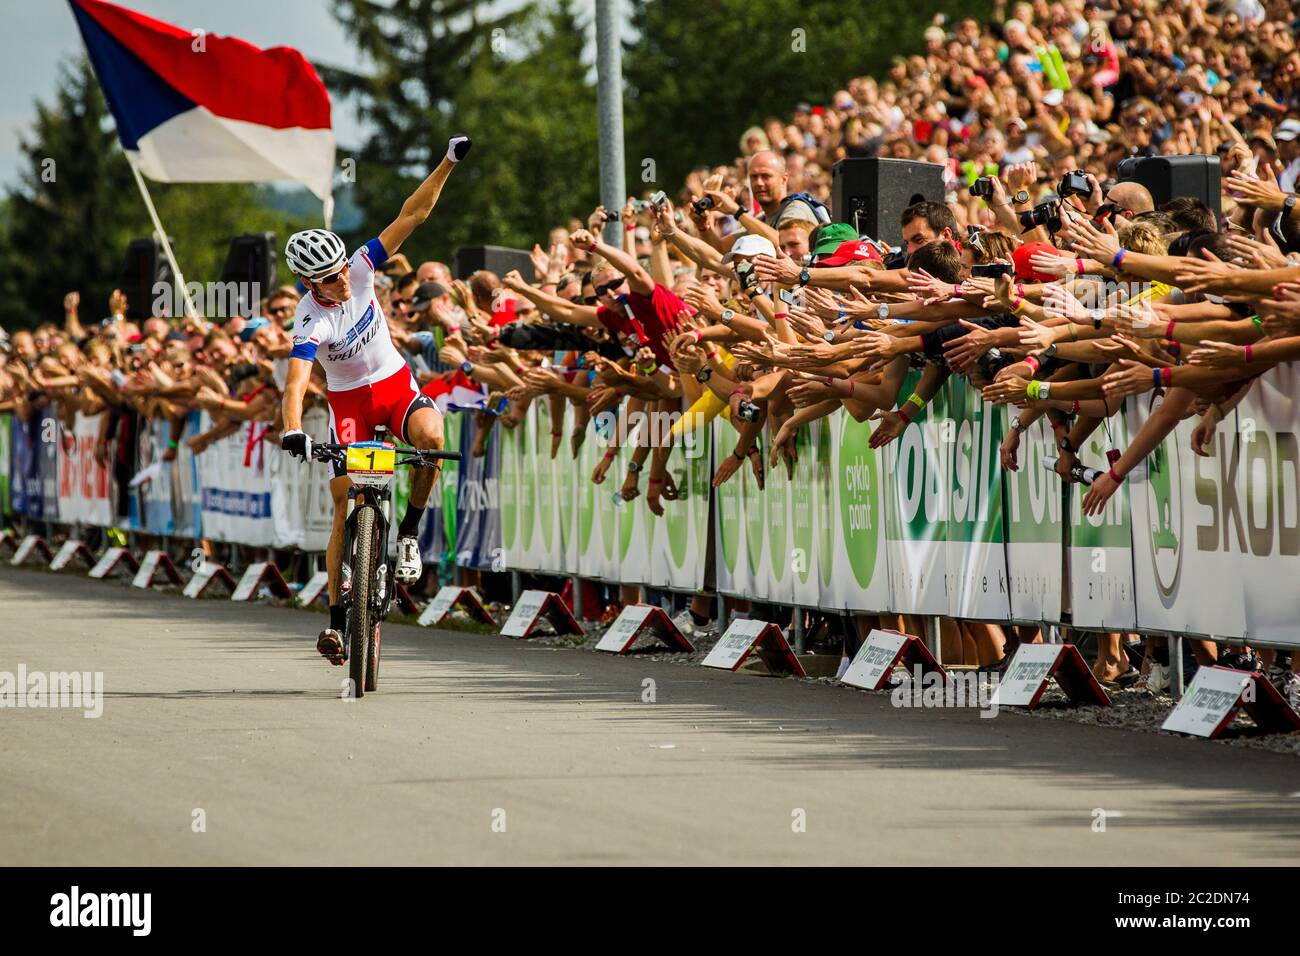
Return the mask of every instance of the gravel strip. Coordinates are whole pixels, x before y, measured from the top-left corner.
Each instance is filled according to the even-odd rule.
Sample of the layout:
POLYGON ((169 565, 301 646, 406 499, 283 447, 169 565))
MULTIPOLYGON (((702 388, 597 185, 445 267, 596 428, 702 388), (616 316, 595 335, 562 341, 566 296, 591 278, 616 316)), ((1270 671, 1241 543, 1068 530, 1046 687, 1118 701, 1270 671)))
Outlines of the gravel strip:
MULTIPOLYGON (((1067 697, 1053 681, 1044 694, 1038 707, 1032 710, 1016 707, 1001 707, 999 714, 1011 714, 1162 734, 1191 741, 1195 738, 1162 730, 1161 726, 1174 706, 1173 698, 1166 694, 1156 695, 1133 689, 1106 689, 1113 703, 1110 707, 1070 705, 1067 697)), ((1243 708, 1218 740, 1204 742, 1236 747, 1242 747, 1300 756, 1300 734, 1259 734, 1253 721, 1243 708)), ((688 654, 669 650, 657 641, 641 639, 627 657, 688 665, 700 665, 721 636, 720 632, 710 637, 691 640, 697 650, 688 654)), ((589 621, 586 635, 543 636, 529 639, 544 645, 593 650, 607 628, 589 621)), ((843 685, 835 677, 807 677, 804 681, 841 688, 847 692, 872 693, 843 685)), ((896 679, 905 673, 901 669, 896 672, 896 679)))

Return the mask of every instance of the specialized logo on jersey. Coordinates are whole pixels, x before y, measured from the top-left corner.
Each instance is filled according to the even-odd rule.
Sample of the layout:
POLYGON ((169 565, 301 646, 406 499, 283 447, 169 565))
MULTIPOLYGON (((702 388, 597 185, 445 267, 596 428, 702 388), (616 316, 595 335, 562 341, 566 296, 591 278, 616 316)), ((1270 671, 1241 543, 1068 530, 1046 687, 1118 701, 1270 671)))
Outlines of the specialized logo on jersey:
POLYGON ((372 301, 366 311, 358 321, 347 333, 341 342, 329 343, 329 348, 332 360, 345 360, 354 356, 367 344, 377 330, 378 326, 374 324, 375 312, 375 303, 372 301))

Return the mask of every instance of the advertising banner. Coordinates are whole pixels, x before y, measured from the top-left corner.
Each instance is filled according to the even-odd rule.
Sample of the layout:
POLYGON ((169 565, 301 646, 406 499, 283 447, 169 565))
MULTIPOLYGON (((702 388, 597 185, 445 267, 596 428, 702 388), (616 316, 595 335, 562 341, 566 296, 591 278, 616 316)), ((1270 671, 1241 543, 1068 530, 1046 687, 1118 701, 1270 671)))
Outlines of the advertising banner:
POLYGON ((114 516, 112 483, 109 469, 95 460, 95 449, 101 426, 102 415, 88 416, 78 411, 73 427, 69 429, 60 426, 60 437, 56 445, 58 484, 57 496, 59 521, 104 527, 112 525, 114 516))
MULTIPOLYGON (((249 437, 245 426, 234 434, 216 441, 197 458, 199 479, 202 532, 205 537, 219 541, 266 547, 274 544, 274 524, 272 510, 272 470, 268 458, 281 466, 279 452, 272 456, 257 453, 249 447, 249 437)), ((293 462, 291 466, 328 471, 326 466, 293 462)), ((211 428, 211 420, 204 414, 202 430, 211 428)))

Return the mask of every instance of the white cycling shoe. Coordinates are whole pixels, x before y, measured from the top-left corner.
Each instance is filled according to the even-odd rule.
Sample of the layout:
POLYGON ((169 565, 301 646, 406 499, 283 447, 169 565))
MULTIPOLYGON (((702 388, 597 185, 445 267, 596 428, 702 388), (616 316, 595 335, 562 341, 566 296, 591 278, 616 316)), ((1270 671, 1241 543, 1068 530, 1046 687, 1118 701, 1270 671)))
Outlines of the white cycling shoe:
POLYGON ((396 580, 405 585, 411 585, 418 581, 422 572, 422 565, 417 537, 411 536, 402 536, 397 539, 397 559, 394 571, 396 580))

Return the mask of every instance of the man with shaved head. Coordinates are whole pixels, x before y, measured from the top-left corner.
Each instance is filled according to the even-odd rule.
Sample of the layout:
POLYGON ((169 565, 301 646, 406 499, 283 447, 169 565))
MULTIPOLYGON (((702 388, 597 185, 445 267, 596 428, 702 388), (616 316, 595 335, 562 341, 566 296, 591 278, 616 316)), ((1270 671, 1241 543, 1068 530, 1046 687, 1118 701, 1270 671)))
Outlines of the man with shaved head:
POLYGON ((747 162, 747 176, 754 199, 760 206, 768 222, 775 226, 774 217, 787 192, 788 172, 784 160, 776 153, 770 150, 762 150, 752 155, 747 162))
POLYGON ((1117 183, 1110 188, 1105 197, 1105 201, 1116 206, 1116 215, 1129 220, 1139 214, 1152 211, 1156 208, 1151 194, 1144 186, 1136 182, 1127 181, 1117 183))
POLYGON ((784 160, 776 151, 762 150, 753 154, 746 163, 746 177, 753 200, 761 209, 756 215, 752 209, 717 190, 707 191, 715 200, 717 210, 723 214, 735 216, 743 229, 720 238, 710 229, 703 237, 714 247, 725 253, 740 236, 746 233, 763 235, 776 246, 780 241, 778 230, 784 225, 797 221, 811 222, 814 227, 821 224, 811 204, 788 193, 789 174, 784 160))

